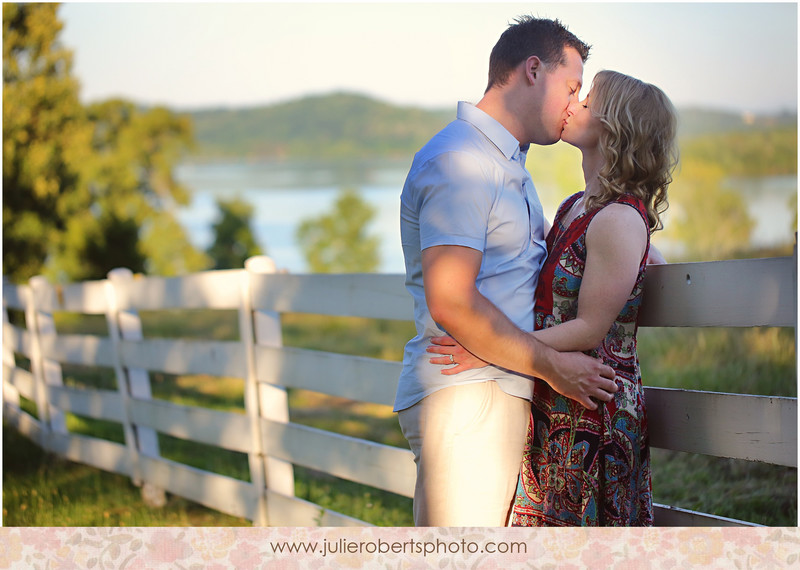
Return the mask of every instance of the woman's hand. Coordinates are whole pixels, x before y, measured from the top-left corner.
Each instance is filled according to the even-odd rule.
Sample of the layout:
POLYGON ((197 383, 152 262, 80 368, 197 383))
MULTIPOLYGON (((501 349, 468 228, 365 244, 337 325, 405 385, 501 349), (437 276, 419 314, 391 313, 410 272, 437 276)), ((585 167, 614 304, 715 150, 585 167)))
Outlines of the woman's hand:
POLYGON ((430 359, 430 363, 444 365, 456 365, 449 368, 442 368, 441 374, 450 375, 472 369, 486 367, 488 363, 480 359, 468 351, 451 337, 447 336, 442 337, 433 337, 430 339, 432 343, 426 350, 430 353, 442 355, 430 359))
POLYGON ((649 265, 656 265, 667 264, 667 261, 661 252, 656 247, 651 244, 650 246, 648 258, 646 262, 649 265))

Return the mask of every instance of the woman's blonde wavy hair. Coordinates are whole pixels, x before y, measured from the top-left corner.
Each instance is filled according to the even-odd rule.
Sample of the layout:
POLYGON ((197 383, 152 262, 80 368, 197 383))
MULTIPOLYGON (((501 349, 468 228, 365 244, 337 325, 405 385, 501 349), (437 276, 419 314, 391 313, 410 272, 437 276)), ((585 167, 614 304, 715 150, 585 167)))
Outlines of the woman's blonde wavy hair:
POLYGON ((672 174, 678 162, 678 151, 676 143, 677 113, 671 101, 659 88, 618 72, 604 70, 597 74, 592 82, 590 105, 592 114, 600 120, 604 127, 599 143, 601 153, 605 161, 599 175, 602 190, 599 195, 587 201, 586 208, 591 209, 610 203, 623 194, 628 193, 642 200, 646 207, 650 232, 662 229, 661 214, 668 208, 667 189, 672 180, 672 174))

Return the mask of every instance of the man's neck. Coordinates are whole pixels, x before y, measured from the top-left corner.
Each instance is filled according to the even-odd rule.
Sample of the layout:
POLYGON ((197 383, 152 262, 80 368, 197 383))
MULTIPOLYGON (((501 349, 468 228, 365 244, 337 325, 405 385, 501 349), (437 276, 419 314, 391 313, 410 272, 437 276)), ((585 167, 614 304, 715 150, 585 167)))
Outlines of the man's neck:
POLYGON ((491 89, 475 106, 480 109, 496 120, 518 140, 522 146, 530 143, 526 139, 522 125, 518 119, 518 113, 516 113, 512 98, 502 91, 498 89, 491 89))

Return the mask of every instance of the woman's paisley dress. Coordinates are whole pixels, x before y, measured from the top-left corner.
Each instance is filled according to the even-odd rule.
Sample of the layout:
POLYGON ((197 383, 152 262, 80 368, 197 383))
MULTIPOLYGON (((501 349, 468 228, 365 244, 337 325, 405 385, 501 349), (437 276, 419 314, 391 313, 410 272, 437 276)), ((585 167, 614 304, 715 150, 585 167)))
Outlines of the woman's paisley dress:
MULTIPOLYGON (((511 520, 514 526, 651 526, 653 522, 649 444, 644 396, 636 347, 637 317, 642 295, 643 281, 649 247, 649 236, 647 248, 640 265, 637 279, 628 300, 600 346, 586 353, 600 358, 615 369, 618 391, 611 402, 600 403, 597 410, 591 412, 577 402, 557 393, 544 381, 536 379, 526 446, 511 520)), ((582 196, 582 192, 569 197, 559 208, 553 227, 547 238, 548 256, 540 274, 535 303, 536 329, 548 328, 576 318, 578 306, 578 296, 586 260, 585 238, 588 226, 598 209, 580 215, 564 228, 561 221, 574 203, 582 196)), ((646 211, 641 201, 628 195, 624 195, 615 202, 637 209, 647 225, 646 211)))

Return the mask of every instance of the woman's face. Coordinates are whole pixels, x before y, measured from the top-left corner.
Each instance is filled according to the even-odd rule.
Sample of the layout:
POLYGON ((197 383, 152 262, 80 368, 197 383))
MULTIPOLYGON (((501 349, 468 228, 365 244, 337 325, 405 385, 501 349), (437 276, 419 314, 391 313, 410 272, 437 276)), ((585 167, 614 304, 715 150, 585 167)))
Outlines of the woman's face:
POLYGON ((603 126, 599 119, 594 116, 591 109, 592 101, 592 92, 590 91, 584 99, 580 101, 575 101, 569 105, 566 118, 561 136, 562 140, 582 150, 589 150, 598 147, 601 134, 603 130, 603 126))

